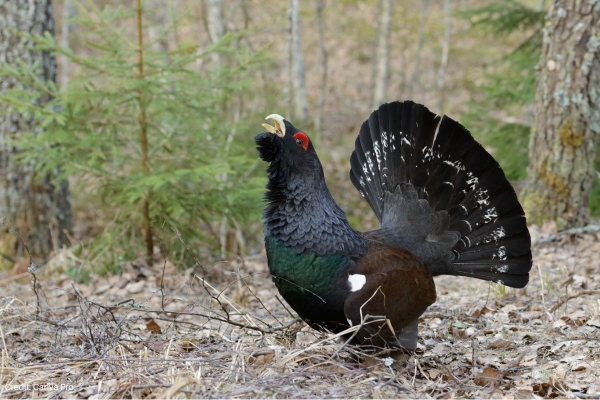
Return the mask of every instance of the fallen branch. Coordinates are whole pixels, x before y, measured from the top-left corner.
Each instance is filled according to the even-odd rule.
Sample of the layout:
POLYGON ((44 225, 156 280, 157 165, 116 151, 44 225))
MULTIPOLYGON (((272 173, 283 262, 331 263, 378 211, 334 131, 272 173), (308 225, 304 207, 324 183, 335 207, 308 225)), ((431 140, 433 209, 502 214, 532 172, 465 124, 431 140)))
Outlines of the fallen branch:
POLYGON ((581 296, 588 295, 596 295, 600 294, 600 290, 584 290, 566 297, 560 298, 558 302, 550 308, 549 312, 552 313, 559 309, 564 303, 570 300, 581 296))
POLYGON ((534 244, 542 244, 551 242, 561 237, 566 235, 577 234, 592 234, 600 231, 600 225, 589 225, 579 228, 574 228, 559 232, 555 234, 549 235, 536 241, 534 244))
MULTIPOLYGON (((135 312, 139 312, 147 314, 174 314, 175 318, 167 320, 166 321, 190 324, 190 322, 180 321, 175 321, 176 316, 196 316, 214 320, 232 325, 239 328, 257 331, 265 334, 274 333, 286 330, 295 324, 303 321, 299 318, 295 318, 281 326, 273 327, 269 325, 269 328, 264 328, 254 325, 250 322, 246 323, 237 322, 218 315, 210 315, 202 313, 194 312, 167 311, 139 308, 135 308, 119 306, 102 306, 89 300, 90 303, 108 309, 109 307, 111 311, 118 310, 127 310, 133 313, 135 312)), ((240 312, 239 315, 243 317, 251 314, 240 312)))

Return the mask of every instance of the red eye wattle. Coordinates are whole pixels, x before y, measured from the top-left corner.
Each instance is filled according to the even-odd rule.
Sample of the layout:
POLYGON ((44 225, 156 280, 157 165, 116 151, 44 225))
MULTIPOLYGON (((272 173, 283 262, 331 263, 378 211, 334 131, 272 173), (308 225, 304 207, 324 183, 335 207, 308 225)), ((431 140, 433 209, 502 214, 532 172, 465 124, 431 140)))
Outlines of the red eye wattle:
POLYGON ((309 145, 309 140, 308 136, 305 133, 301 132, 297 132, 293 137, 297 144, 303 148, 305 150, 307 150, 309 145))

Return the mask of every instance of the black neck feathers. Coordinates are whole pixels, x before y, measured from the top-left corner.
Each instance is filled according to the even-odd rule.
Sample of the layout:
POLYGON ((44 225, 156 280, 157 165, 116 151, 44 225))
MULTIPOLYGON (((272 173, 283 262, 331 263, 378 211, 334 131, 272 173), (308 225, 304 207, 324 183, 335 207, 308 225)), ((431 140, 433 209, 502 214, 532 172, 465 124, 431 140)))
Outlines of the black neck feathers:
POLYGON ((321 164, 316 155, 304 158, 288 157, 282 149, 277 149, 279 139, 269 134, 261 134, 266 136, 258 135, 255 140, 262 158, 271 163, 267 170, 268 178, 265 195, 267 205, 263 213, 265 233, 282 241, 289 247, 300 253, 309 255, 314 252, 318 256, 340 254, 353 255, 366 253, 366 240, 350 227, 344 212, 334 201, 326 185, 321 164))

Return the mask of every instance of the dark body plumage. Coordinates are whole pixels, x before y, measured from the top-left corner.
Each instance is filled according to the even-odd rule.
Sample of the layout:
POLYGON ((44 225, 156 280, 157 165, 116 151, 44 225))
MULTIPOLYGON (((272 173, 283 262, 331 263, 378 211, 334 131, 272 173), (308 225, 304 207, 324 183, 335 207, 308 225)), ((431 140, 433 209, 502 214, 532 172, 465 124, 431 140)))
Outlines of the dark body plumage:
POLYGON ((416 348, 418 319, 436 297, 433 276, 443 274, 469 276, 519 288, 526 286, 531 265, 530 238, 523 211, 510 184, 496 161, 476 142, 465 128, 450 118, 437 116, 421 105, 407 101, 381 105, 362 126, 351 157, 351 180, 372 208, 381 224, 381 229, 364 233, 354 231, 328 191, 316 152, 306 136, 286 121, 283 138, 271 133, 258 134, 255 139, 261 158, 269 163, 264 224, 268 262, 273 279, 282 296, 302 318, 315 328, 338 332, 365 321, 367 316, 386 321, 364 325, 355 337, 363 346, 416 348))

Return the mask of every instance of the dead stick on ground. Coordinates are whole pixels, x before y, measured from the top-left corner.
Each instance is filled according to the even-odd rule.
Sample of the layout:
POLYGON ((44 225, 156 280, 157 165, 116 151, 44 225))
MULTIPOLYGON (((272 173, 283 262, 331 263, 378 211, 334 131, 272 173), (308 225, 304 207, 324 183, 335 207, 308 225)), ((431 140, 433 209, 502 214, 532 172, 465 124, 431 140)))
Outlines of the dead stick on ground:
POLYGON ((535 245, 552 242, 553 240, 557 239, 562 236, 573 234, 592 234, 600 231, 600 225, 589 225, 584 227, 571 229, 556 233, 542 238, 534 243, 535 245))
POLYGON ((23 239, 19 233, 14 229, 9 227, 9 232, 10 232, 16 235, 18 239, 22 244, 29 258, 29 264, 28 273, 30 273, 32 277, 32 289, 36 296, 36 319, 40 318, 39 317, 40 309, 40 299, 39 294, 37 288, 37 281, 38 283, 37 277, 35 273, 38 267, 33 261, 32 256, 29 250, 27 243, 23 239))
POLYGON ((559 309, 564 303, 570 300, 581 296, 588 295, 596 295, 600 294, 600 290, 584 290, 566 297, 564 297, 558 300, 558 301, 555 305, 550 308, 549 312, 552 313, 559 309))

